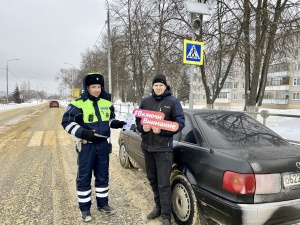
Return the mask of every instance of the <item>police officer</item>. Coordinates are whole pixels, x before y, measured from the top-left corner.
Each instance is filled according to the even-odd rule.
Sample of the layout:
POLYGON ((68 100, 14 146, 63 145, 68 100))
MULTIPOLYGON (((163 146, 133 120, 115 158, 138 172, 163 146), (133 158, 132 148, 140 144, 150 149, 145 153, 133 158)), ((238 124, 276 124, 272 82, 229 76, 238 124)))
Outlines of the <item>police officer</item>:
POLYGON ((79 142, 77 143, 76 148, 78 155, 78 169, 76 181, 78 199, 82 220, 86 222, 90 221, 92 218, 90 213, 91 203, 91 182, 92 174, 94 171, 95 183, 96 199, 98 210, 111 214, 114 213, 114 209, 108 205, 108 199, 109 163, 109 159, 110 145, 107 140, 110 135, 110 128, 122 128, 125 123, 124 121, 119 121, 115 119, 114 108, 110 100, 110 94, 104 90, 104 79, 102 75, 97 73, 93 73, 83 76, 83 85, 84 91, 81 95, 81 97, 72 101, 68 106, 62 118, 62 126, 68 133, 75 136, 79 142))

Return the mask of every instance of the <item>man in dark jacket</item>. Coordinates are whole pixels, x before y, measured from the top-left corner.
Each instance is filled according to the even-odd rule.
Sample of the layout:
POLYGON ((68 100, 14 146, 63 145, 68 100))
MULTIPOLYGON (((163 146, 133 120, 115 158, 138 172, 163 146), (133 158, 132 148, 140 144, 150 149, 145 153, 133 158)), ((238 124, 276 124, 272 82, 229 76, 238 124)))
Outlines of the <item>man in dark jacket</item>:
POLYGON ((104 90, 104 79, 102 75, 92 73, 84 76, 83 81, 84 92, 81 97, 72 101, 68 106, 62 118, 62 126, 68 133, 76 137, 77 141, 76 145, 76 149, 78 153, 78 161, 77 159, 78 169, 76 183, 79 206, 81 213, 82 220, 86 222, 90 221, 92 218, 90 213, 91 203, 91 182, 92 174, 94 171, 96 198, 98 210, 111 214, 114 213, 114 209, 108 205, 109 157, 110 146, 107 140, 110 135, 110 128, 122 128, 125 123, 126 122, 115 120, 114 108, 110 100, 110 94, 104 90))
POLYGON ((142 141, 141 145, 145 158, 147 177, 153 190, 154 196, 155 207, 151 213, 146 218, 150 220, 162 215, 162 225, 170 225, 172 206, 171 199, 170 176, 173 159, 173 135, 181 131, 185 125, 184 113, 181 105, 178 99, 171 95, 170 88, 167 84, 165 75, 159 74, 153 77, 153 86, 152 95, 143 99, 139 107, 141 109, 163 112, 165 116, 164 120, 177 122, 179 126, 178 130, 174 132, 160 129, 156 127, 152 127, 149 125, 141 125, 141 118, 136 118, 137 129, 142 133, 142 141))

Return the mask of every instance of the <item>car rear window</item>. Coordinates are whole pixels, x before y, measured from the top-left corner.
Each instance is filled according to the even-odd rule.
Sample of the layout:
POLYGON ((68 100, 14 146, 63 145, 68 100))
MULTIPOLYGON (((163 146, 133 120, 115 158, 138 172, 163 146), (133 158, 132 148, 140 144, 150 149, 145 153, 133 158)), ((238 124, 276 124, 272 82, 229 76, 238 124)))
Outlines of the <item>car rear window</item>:
POLYGON ((201 128, 207 141, 212 148, 232 148, 245 147, 274 146, 278 146, 287 145, 289 144, 285 140, 268 128, 254 119, 247 115, 239 112, 233 113, 228 113, 202 113, 195 115, 195 119, 201 128))

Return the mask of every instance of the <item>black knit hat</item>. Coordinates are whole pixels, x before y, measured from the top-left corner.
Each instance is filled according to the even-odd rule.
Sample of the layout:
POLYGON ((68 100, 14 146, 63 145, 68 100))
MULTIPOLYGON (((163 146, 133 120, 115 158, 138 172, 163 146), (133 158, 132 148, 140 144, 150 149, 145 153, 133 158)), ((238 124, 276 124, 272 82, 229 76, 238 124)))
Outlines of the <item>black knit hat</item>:
POLYGON ((153 77, 152 85, 155 83, 162 83, 166 86, 167 86, 166 77, 164 75, 160 74, 156 75, 153 77))
POLYGON ((100 74, 90 74, 89 76, 88 74, 85 80, 86 86, 89 86, 93 84, 100 84, 102 88, 104 85, 104 79, 102 75, 100 74))

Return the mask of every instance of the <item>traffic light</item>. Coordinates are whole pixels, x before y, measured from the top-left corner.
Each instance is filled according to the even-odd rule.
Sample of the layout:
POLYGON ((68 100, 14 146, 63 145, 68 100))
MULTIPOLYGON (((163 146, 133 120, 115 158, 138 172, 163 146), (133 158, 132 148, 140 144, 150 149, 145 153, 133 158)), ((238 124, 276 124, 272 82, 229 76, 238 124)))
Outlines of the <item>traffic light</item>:
POLYGON ((198 18, 197 18, 193 20, 192 23, 192 27, 195 31, 196 30, 200 29, 201 23, 200 19, 198 18))

